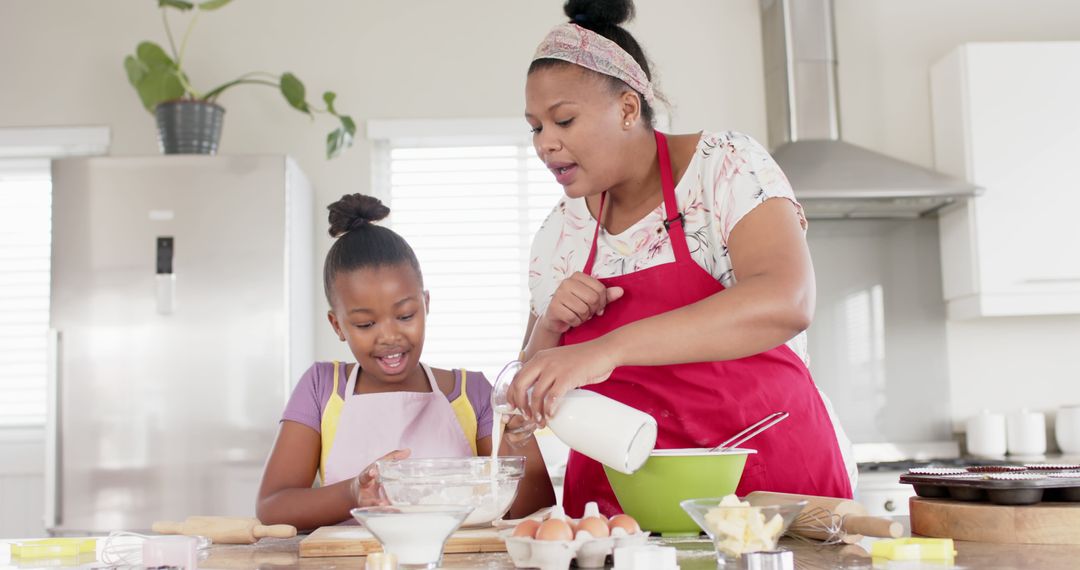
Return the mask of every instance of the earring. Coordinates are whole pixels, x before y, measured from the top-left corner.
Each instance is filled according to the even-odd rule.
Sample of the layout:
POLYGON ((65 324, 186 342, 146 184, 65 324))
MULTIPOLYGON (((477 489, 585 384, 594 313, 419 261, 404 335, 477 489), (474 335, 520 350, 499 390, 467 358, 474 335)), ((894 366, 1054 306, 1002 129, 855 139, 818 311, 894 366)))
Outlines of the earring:
POLYGON ((631 126, 631 122, 629 121, 625 121, 624 124, 625 127, 629 127, 631 126))

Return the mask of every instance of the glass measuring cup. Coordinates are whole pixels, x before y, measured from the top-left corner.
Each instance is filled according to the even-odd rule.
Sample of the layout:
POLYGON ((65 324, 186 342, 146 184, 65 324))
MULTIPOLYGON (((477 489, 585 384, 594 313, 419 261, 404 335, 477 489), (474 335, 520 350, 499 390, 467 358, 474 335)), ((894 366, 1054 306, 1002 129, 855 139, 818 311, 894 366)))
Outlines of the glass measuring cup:
MULTIPOLYGON (((548 419, 548 425, 556 436, 572 449, 613 469, 626 474, 631 474, 643 465, 655 447, 657 432, 656 420, 646 413, 590 390, 576 389, 568 392, 561 401, 554 416, 548 419)), ((499 414, 521 414, 520 410, 511 407, 507 399, 511 383, 522 367, 521 361, 513 361, 505 366, 497 377, 492 393, 492 407, 499 414)))

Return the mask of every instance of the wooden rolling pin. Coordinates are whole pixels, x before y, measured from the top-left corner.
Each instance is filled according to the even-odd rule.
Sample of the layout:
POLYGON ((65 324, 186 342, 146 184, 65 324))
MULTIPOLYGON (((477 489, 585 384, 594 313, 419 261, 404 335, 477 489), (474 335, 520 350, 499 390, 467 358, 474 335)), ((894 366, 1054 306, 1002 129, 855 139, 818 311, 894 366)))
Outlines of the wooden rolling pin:
POLYGON ((864 536, 888 538, 898 538, 902 535, 903 527, 899 522, 880 517, 868 516, 865 507, 853 500, 816 496, 756 491, 748 494, 746 498, 752 505, 761 506, 795 502, 805 500, 807 505, 789 529, 789 533, 817 540, 826 540, 830 538, 829 532, 823 528, 827 520, 815 520, 815 515, 822 519, 838 516, 841 525, 839 538, 842 542, 850 544, 857 542, 864 536))
POLYGON ((264 537, 291 538, 297 534, 296 527, 289 525, 262 525, 258 519, 246 517, 190 516, 183 522, 161 521, 153 523, 152 530, 156 533, 206 536, 217 544, 251 544, 264 537))

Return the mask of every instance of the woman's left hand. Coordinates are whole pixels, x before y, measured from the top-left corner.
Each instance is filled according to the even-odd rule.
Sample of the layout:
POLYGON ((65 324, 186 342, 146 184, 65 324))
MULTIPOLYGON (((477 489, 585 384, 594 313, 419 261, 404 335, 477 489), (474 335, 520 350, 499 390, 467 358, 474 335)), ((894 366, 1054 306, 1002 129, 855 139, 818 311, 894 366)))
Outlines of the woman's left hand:
POLYGON ((512 405, 524 411, 529 419, 542 427, 547 425, 547 420, 555 414, 560 399, 569 391, 576 388, 605 381, 617 365, 614 355, 601 344, 598 340, 543 350, 527 361, 512 382, 508 399, 512 405))

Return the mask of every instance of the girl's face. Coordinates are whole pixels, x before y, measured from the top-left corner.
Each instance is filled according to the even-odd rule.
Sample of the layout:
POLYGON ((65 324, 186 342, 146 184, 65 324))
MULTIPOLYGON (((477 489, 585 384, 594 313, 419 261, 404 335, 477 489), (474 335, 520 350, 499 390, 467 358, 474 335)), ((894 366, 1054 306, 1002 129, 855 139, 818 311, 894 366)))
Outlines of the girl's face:
POLYGON ((364 268, 340 273, 336 276, 332 287, 333 299, 332 309, 328 313, 329 320, 341 340, 346 341, 366 377, 387 384, 402 384, 417 369, 424 342, 428 294, 423 290, 416 271, 406 262, 396 265, 364 268))
POLYGON ((632 126, 638 115, 632 101, 613 93, 601 76, 578 66, 570 64, 538 69, 527 77, 525 118, 533 130, 533 142, 537 154, 563 187, 567 196, 574 198, 598 194, 618 184, 625 177, 624 158, 621 147, 630 128, 623 123, 630 119, 632 126))

